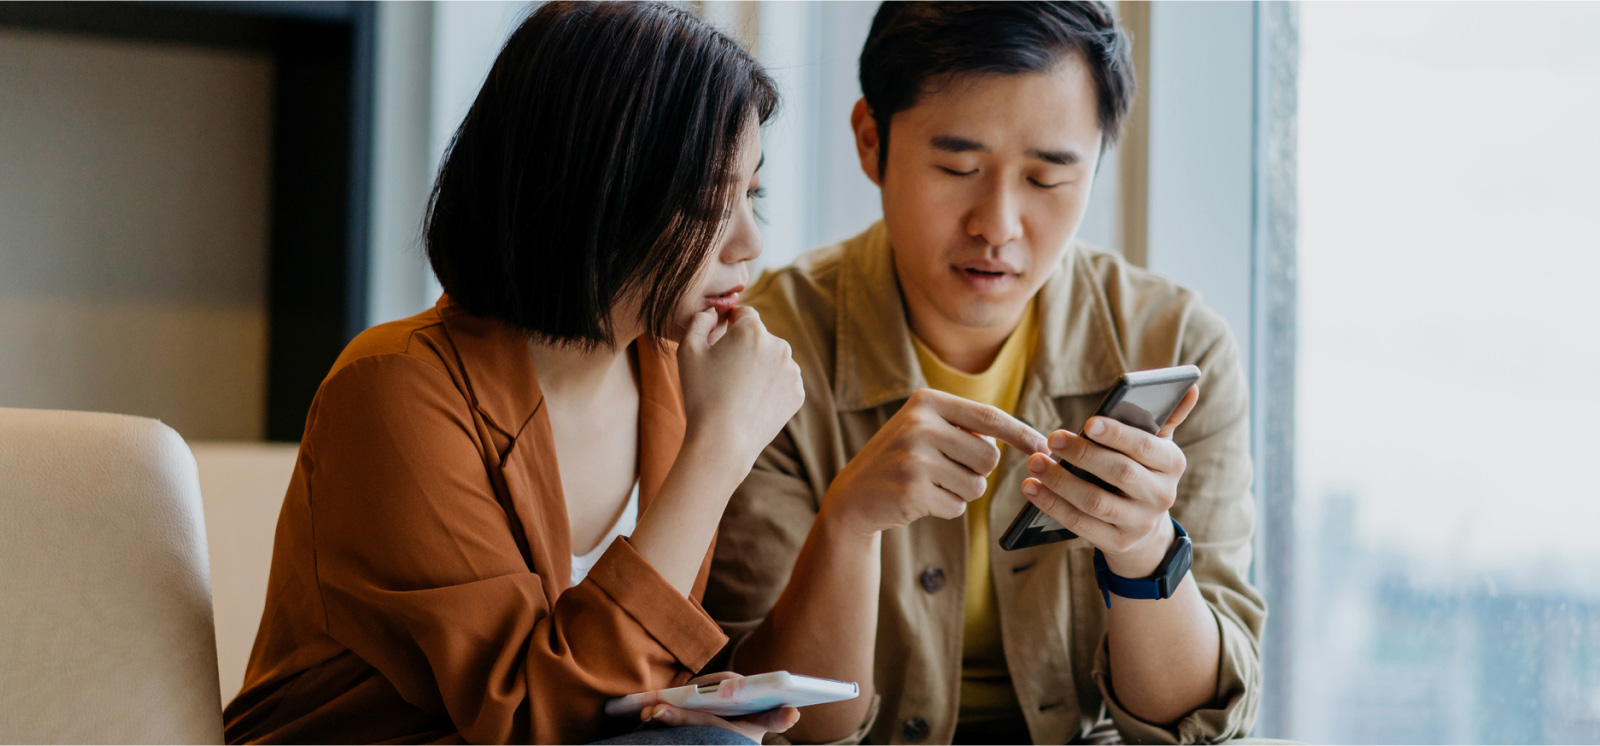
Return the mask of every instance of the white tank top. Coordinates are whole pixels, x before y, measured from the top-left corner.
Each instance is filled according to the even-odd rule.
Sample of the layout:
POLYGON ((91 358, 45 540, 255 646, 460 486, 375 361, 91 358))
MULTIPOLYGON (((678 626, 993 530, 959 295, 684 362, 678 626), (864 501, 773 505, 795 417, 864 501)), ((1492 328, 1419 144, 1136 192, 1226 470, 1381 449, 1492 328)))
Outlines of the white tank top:
POLYGON ((583 555, 573 555, 571 563, 571 585, 576 586, 585 579, 589 571, 614 541, 620 536, 630 535, 637 525, 639 496, 639 485, 636 479, 630 496, 619 517, 604 537, 594 549, 583 555))

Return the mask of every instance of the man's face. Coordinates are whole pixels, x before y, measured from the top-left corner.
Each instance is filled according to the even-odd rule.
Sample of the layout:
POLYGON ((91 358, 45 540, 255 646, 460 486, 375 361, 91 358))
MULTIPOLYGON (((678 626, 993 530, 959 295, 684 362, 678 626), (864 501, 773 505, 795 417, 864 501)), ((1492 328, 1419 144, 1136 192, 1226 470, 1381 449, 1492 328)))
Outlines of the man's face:
MULTIPOLYGON (((914 328, 935 324, 945 329, 1012 327, 1058 263, 1081 222, 1089 198, 1101 141, 1095 86, 1086 66, 1070 55, 1048 72, 1011 75, 973 74, 958 76, 923 96, 915 107, 895 114, 891 120, 887 163, 877 183, 881 186, 885 221, 902 290, 914 328)), ((877 176, 877 130, 858 103, 857 142, 868 177, 877 176)))

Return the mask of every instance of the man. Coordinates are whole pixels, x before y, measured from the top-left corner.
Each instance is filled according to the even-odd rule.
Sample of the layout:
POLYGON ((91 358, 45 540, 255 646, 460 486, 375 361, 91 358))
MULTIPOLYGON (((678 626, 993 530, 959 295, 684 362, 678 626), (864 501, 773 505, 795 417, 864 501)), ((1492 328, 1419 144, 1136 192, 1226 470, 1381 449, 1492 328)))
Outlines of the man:
POLYGON ((805 254, 794 266, 765 275, 746 296, 771 331, 788 340, 806 381, 806 404, 758 461, 724 517, 705 605, 733 637, 730 666, 744 672, 780 669, 862 683, 861 699, 811 708, 788 736, 796 741, 1058 743, 1069 740, 1195 741, 1245 736, 1259 703, 1259 641, 1266 608, 1248 581, 1252 528, 1246 380, 1225 322, 1190 291, 1074 241, 1101 153, 1114 139, 1134 97, 1127 38, 1101 3, 884 3, 874 21, 860 62, 863 93, 851 117, 862 167, 881 190, 885 220, 854 239, 805 254), (1097 417, 1076 433, 1121 373, 1189 362, 1202 368, 1204 395, 1192 391, 1158 436, 1097 417), (1028 499, 1080 538, 1007 552, 997 541, 1028 499), (1103 595, 1099 584, 1158 577, 1177 583, 1169 598, 1141 599, 1103 595), (1187 573, 1171 555, 1184 530, 1193 541, 1193 566, 1187 573), (1060 468, 1057 457, 1118 487, 1104 491, 1060 468))

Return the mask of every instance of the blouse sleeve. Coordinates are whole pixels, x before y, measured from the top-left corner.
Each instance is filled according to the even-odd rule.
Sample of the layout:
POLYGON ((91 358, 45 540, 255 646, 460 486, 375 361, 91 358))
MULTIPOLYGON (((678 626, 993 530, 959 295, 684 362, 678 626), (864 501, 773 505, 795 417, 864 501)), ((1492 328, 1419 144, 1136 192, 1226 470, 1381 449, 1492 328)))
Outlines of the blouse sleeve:
POLYGON ((315 563, 326 633, 376 668, 408 702, 425 710, 447 714, 465 740, 477 743, 584 743, 633 725, 605 719, 601 707, 607 698, 680 684, 710 660, 727 639, 697 602, 678 593, 626 540, 614 542, 583 581, 548 604, 541 577, 530 569, 518 547, 508 514, 490 479, 494 449, 481 443, 468 402, 446 373, 413 356, 388 355, 352 361, 328 379, 319 392, 306 446, 315 563))

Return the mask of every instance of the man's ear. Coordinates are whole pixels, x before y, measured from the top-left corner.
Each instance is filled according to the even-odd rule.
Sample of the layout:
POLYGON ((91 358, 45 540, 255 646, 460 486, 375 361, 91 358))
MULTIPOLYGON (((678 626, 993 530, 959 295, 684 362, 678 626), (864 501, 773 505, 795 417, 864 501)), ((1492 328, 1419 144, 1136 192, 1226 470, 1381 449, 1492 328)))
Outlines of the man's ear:
POLYGON ((881 174, 879 170, 879 156, 881 143, 877 125, 863 97, 855 103, 851 115, 851 123, 862 170, 873 183, 881 188, 881 174))

